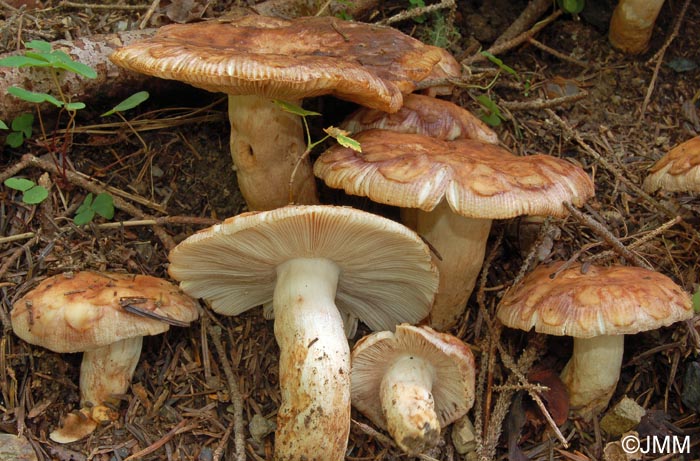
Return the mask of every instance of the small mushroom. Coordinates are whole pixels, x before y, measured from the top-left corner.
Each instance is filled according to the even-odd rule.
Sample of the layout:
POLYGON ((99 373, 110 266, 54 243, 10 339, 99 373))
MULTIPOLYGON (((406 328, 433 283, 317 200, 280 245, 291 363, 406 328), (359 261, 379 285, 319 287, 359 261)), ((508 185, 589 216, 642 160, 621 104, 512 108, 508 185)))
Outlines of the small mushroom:
POLYGON ((607 406, 618 382, 624 350, 624 335, 655 329, 692 317, 693 311, 689 295, 663 274, 637 267, 614 266, 606 267, 574 265, 565 269, 562 261, 553 264, 540 266, 507 292, 499 304, 496 316, 506 326, 527 331, 533 328, 539 333, 574 337, 573 355, 562 372, 561 377, 569 392, 571 408, 584 417, 600 412, 607 406))
POLYGON ((672 148, 651 167, 650 173, 645 179, 643 185, 644 190, 651 193, 660 189, 670 192, 700 192, 700 136, 696 136, 672 148))
POLYGON ((314 166, 314 173, 331 187, 342 189, 349 194, 368 197, 376 202, 402 207, 402 220, 430 243, 439 255, 435 260, 440 272, 440 287, 430 315, 430 326, 442 330, 454 325, 462 315, 482 265, 492 220, 509 218, 524 214, 566 216, 568 212, 561 202, 567 201, 579 206, 593 195, 593 183, 582 169, 564 160, 541 154, 519 157, 498 146, 470 139, 442 140, 423 135, 371 129, 352 135, 363 146, 361 152, 335 145, 320 156, 314 166))
POLYGON ((475 393, 475 367, 473 355, 468 346, 454 336, 438 332, 427 326, 414 326, 403 324, 397 326, 395 333, 388 331, 374 333, 359 340, 352 351, 352 404, 380 428, 388 430, 400 448, 410 455, 417 455, 437 445, 442 428, 466 414, 473 404, 475 393))
POLYGON ((109 402, 116 404, 113 395, 126 393, 139 359, 143 336, 160 334, 168 330, 171 325, 185 326, 198 318, 197 303, 168 281, 151 276, 83 271, 50 276, 12 305, 11 320, 14 333, 27 342, 61 353, 84 352, 80 373, 80 390, 82 414, 69 417, 64 427, 53 432, 50 438, 60 443, 72 442, 90 433, 96 426, 95 420, 100 419, 95 413, 103 409, 102 404, 109 402))
MULTIPOLYGON (((436 65, 445 59, 445 50, 424 44, 393 28, 342 20, 332 17, 307 17, 290 20, 252 15, 241 18, 162 27, 155 36, 119 49, 110 58, 116 65, 157 77, 179 80, 212 92, 223 92, 229 95, 229 115, 231 126, 231 153, 237 172, 238 184, 250 210, 267 210, 289 204, 288 184, 295 166, 307 147, 300 117, 280 109, 271 99, 278 99, 298 105, 303 98, 328 94, 366 106, 389 112, 396 112, 402 106, 402 95, 414 91, 417 82, 428 76, 436 65)), ((296 173, 293 191, 294 203, 319 203, 309 160, 303 159, 296 173)))
POLYGON ((244 213, 191 236, 171 251, 169 272, 188 294, 209 300, 214 311, 226 315, 236 315, 256 306, 272 303, 274 314, 274 331, 280 350, 279 377, 282 401, 278 410, 275 449, 275 460, 339 461, 344 459, 350 427, 350 353, 342 318, 358 318, 375 330, 387 330, 402 322, 416 323, 427 316, 437 287, 437 273, 426 246, 414 232, 391 220, 346 207, 316 206, 288 206, 271 211, 244 213))
POLYGON ((614 47, 625 53, 632 54, 638 54, 647 50, 653 31, 655 22, 665 0, 620 0, 612 14, 609 30, 609 40, 614 47))

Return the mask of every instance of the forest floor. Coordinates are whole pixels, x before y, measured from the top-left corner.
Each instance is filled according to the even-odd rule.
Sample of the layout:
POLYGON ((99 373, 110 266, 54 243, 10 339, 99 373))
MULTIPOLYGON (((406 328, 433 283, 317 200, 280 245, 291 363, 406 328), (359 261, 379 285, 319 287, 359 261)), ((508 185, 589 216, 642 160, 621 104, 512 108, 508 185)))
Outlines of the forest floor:
MULTIPOLYGON (((226 103, 222 96, 182 86, 173 91, 155 91, 149 100, 123 115, 138 127, 138 136, 119 118, 98 116, 120 101, 88 98, 70 137, 61 136, 57 144, 42 141, 38 126, 21 147, 0 146, 0 174, 23 165, 16 175, 39 182, 42 173, 50 197, 38 206, 24 204, 16 191, 0 186, 0 285, 3 334, 0 343, 0 432, 19 434, 34 448, 38 459, 63 461, 145 459, 171 460, 272 459, 273 432, 250 436, 249 422, 274 421, 280 401, 277 370, 278 351, 271 323, 258 308, 237 317, 221 317, 205 309, 200 322, 145 339, 142 357, 115 421, 102 425, 90 437, 64 446, 47 438, 63 416, 78 408, 80 354, 59 354, 25 343, 12 334, 8 316, 13 303, 41 280, 58 273, 88 269, 166 276, 168 248, 197 230, 245 210, 230 162, 226 103), (91 224, 77 228, 71 219, 89 191, 103 190, 105 183, 119 204, 113 220, 97 217, 91 224), (232 393, 242 396, 245 434, 237 434, 232 393), (236 437, 245 438, 245 459, 235 454, 236 437), (65 163, 52 161, 51 150, 67 153, 65 163), (27 153, 40 160, 25 164, 27 153)), ((574 259, 594 264, 644 264, 670 277, 691 294, 698 290, 700 201, 692 193, 646 194, 639 188, 651 165, 672 147, 700 133, 700 2, 667 1, 656 24, 649 51, 632 57, 612 49, 606 35, 613 2, 590 0, 580 17, 544 11, 538 32, 495 53, 514 72, 495 75, 498 67, 480 57, 518 16, 526 1, 464 1, 454 11, 444 9, 391 24, 419 39, 448 48, 465 66, 464 84, 447 98, 479 115, 485 111, 476 98, 489 98, 503 115, 496 129, 503 144, 520 156, 540 152, 569 159, 583 167, 595 181, 596 195, 582 210, 582 216, 547 220, 545 224, 525 218, 494 223, 483 284, 470 299, 466 316, 451 332, 472 346, 487 382, 469 416, 485 429, 477 447, 483 459, 602 459, 605 445, 620 439, 601 431, 598 416, 589 421, 569 417, 558 426, 568 443, 564 446, 527 398, 503 385, 513 373, 506 365, 527 349, 539 357, 538 370, 545 374, 560 370, 571 351, 571 338, 545 338, 512 330, 492 331, 487 321, 505 290, 540 262, 574 259), (625 260, 620 246, 636 256, 625 260)), ((690 436, 692 448, 682 459, 699 459, 700 415, 682 403, 684 376, 691 367, 700 367, 700 318, 627 338, 621 378, 612 401, 628 396, 648 410, 639 434, 690 436)), ((122 1, 92 5, 46 0, 0 1, 0 53, 18 50, 29 40, 69 39, 211 17, 227 13, 235 2, 218 0, 122 1)), ((406 459, 388 437, 354 411, 347 460, 406 459)), ((322 113, 324 125, 337 124, 353 107, 329 98, 317 98, 308 107, 322 113)), ((395 210, 322 188, 322 200, 395 216, 395 210)), ((408 1, 386 1, 359 17, 370 22, 393 17, 410 6, 408 1)), ((420 459, 451 460, 464 459, 454 448, 448 427, 439 446, 420 459)), ((65 121, 43 105, 44 126, 63 128, 65 121)), ((362 326, 355 339, 367 332, 362 326)))

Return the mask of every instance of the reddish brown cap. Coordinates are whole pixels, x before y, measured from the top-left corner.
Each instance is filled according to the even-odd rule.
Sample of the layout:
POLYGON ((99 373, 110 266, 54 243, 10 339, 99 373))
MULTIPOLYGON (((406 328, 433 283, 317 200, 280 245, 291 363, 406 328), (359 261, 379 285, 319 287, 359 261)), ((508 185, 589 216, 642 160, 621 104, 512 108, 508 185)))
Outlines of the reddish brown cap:
POLYGON ((402 324, 397 326, 395 333, 388 331, 377 332, 364 337, 357 342, 352 352, 352 395, 351 400, 353 405, 379 427, 386 429, 387 425, 380 398, 380 386, 385 373, 396 360, 403 356, 414 356, 424 359, 434 370, 432 393, 436 412, 441 427, 446 426, 465 414, 472 407, 475 395, 475 364, 473 354, 467 345, 452 335, 438 332, 427 326, 416 326, 402 324))
POLYGON ((676 146, 657 161, 650 169, 650 173, 644 181, 643 187, 648 193, 661 189, 671 192, 678 192, 685 191, 700 192, 700 136, 696 136, 676 146))
POLYGON ((148 75, 183 81, 206 90, 240 95, 252 94, 287 100, 297 100, 307 97, 327 94, 389 112, 395 112, 402 104, 402 95, 414 91, 416 82, 425 78, 444 57, 444 52, 410 37, 393 28, 343 20, 332 17, 306 17, 290 20, 251 15, 231 20, 167 26, 160 29, 154 37, 119 49, 109 58, 116 64, 148 75))
POLYGON ((497 316, 504 325, 527 331, 533 328, 539 333, 587 338, 603 335, 633 334, 662 327, 692 317, 693 311, 690 296, 665 275, 638 267, 614 266, 608 267, 588 266, 583 274, 581 264, 558 271, 564 262, 558 262, 550 265, 539 266, 504 296, 498 307, 497 316))
POLYGON ((400 110, 392 114, 374 109, 363 108, 356 111, 346 119, 340 127, 354 133, 374 128, 407 133, 414 133, 421 134, 444 140, 465 139, 476 139, 487 143, 498 144, 497 134, 470 112, 451 102, 431 97, 415 94, 404 97, 404 104, 400 110))
POLYGON ((519 157, 498 146, 468 139, 445 141, 418 134, 408 134, 376 129, 359 132, 353 137, 362 145, 362 153, 337 145, 324 152, 314 165, 314 173, 331 187, 342 189, 350 194, 368 197, 377 202, 397 206, 431 211, 445 198, 454 213, 473 218, 504 219, 524 214, 565 216, 569 213, 562 203, 566 201, 578 206, 593 195, 594 189, 592 181, 582 169, 564 160, 541 154, 519 157))
POLYGON ((185 294, 175 285, 165 280, 150 276, 115 273, 100 273, 84 271, 56 275, 46 279, 14 304, 11 313, 12 326, 16 335, 29 343, 41 346, 56 352, 80 352, 111 344, 120 340, 141 336, 160 334, 168 330, 170 326, 169 322, 188 323, 198 319, 197 302, 185 294), (128 304, 154 317, 150 318, 128 312, 125 308, 128 304))

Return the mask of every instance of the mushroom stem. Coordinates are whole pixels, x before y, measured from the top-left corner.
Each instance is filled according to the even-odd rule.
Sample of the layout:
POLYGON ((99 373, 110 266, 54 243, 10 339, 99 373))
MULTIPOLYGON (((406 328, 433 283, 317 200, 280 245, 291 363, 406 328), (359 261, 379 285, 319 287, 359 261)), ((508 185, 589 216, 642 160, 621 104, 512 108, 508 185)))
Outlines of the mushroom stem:
POLYGON ((590 338, 574 338, 573 355, 561 373, 561 377, 569 392, 570 402, 570 407, 580 415, 586 417, 598 413, 608 405, 619 379, 624 349, 624 335, 603 335, 590 338))
POLYGON ((432 391, 434 376, 434 369, 428 362, 418 356, 410 355, 403 355, 391 365, 382 379, 380 390, 380 396, 382 407, 387 423, 387 428, 399 447, 410 455, 416 455, 428 449, 437 445, 441 429, 435 407, 432 391))
MULTIPOLYGON (((229 117, 231 128, 230 146, 232 159, 237 173, 238 185, 250 211, 268 210, 288 205, 290 196, 289 182, 298 159, 306 151, 306 142, 302 125, 301 117, 283 110, 269 98, 252 95, 229 95, 229 117)), ((293 201, 298 204, 315 204, 319 203, 310 162, 307 158, 302 160, 295 174, 292 192, 293 201)), ((298 105, 299 101, 289 101, 298 105)))
POLYGON ((468 218, 453 212, 444 199, 436 208, 428 212, 417 209, 401 209, 402 222, 412 228, 420 235, 437 251, 441 259, 433 255, 433 261, 439 270, 440 276, 438 292, 430 314, 430 325, 434 328, 443 331, 457 323, 465 310, 467 301, 471 294, 482 266, 492 220, 468 218))
POLYGON ((620 0, 612 15, 609 30, 609 40, 614 47, 626 53, 635 54, 644 52, 648 47, 655 23, 665 0, 620 0))
POLYGON ((113 399, 112 394, 124 394, 128 389, 135 369, 139 360, 142 346, 142 337, 138 336, 119 341, 106 346, 84 352, 80 372, 81 407, 86 407, 89 403, 96 406, 113 399))
POLYGON ((287 261, 277 266, 277 279, 273 300, 275 321, 274 330, 280 350, 279 375, 282 402, 278 411, 275 444, 275 457, 276 461, 291 460, 312 460, 343 461, 345 454, 350 426, 350 383, 349 346, 345 336, 343 320, 334 303, 340 269, 333 261, 322 258, 296 258, 287 261))

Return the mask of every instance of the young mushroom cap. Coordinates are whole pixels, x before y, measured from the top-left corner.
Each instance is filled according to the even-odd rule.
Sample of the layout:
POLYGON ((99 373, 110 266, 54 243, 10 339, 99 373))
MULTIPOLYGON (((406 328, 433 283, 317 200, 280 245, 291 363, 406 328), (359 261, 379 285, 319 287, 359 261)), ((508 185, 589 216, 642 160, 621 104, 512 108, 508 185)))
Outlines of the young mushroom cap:
POLYGON ((402 105, 402 95, 414 91, 417 82, 429 75, 434 67, 444 59, 444 50, 423 43, 393 28, 343 20, 333 17, 307 17, 290 20, 251 15, 235 19, 165 26, 153 37, 119 49, 109 58, 117 65, 152 76, 183 81, 199 88, 229 94, 229 115, 231 126, 231 153, 237 172, 238 184, 250 210, 272 209, 288 204, 290 195, 288 184, 294 170, 295 178, 291 193, 294 203, 318 203, 313 175, 308 159, 299 160, 307 146, 300 117, 284 111, 270 100, 274 98, 298 105, 303 98, 328 94, 366 106, 389 112, 396 112, 402 105))
POLYGON ((397 112, 390 114, 376 109, 360 108, 344 120, 341 128, 354 133, 374 128, 406 133, 413 133, 422 134, 444 140, 451 140, 463 138, 474 139, 488 143, 497 144, 498 140, 497 134, 477 117, 465 109, 448 101, 416 94, 411 94, 404 97, 404 105, 397 112))
POLYGON ((644 190, 651 193, 661 189, 670 192, 700 192, 700 136, 696 136, 671 149, 652 166, 649 174, 645 179, 643 184, 644 190))
POLYGON ((236 315, 256 306, 273 303, 275 335, 280 349, 280 385, 282 397, 275 440, 275 460, 343 460, 346 449, 350 425, 350 355, 343 324, 343 317, 360 319, 373 329, 390 329, 402 322, 417 322, 427 316, 437 287, 437 273, 426 246, 416 234, 398 223, 372 214, 344 207, 318 206, 290 206, 270 211, 242 214, 191 236, 171 251, 169 272, 188 294, 208 299, 216 312, 227 315, 236 315))
POLYGON ((565 216, 569 213, 562 202, 570 202, 578 206, 593 195, 593 183, 582 169, 564 160, 541 154, 519 157, 498 146, 471 139, 442 140, 418 134, 399 133, 385 130, 371 129, 352 135, 362 146, 362 153, 340 146, 332 147, 320 156, 314 166, 314 173, 331 187, 343 189, 346 193, 368 197, 376 202, 402 207, 402 218, 434 247, 443 259, 435 261, 440 271, 440 287, 430 318, 431 326, 441 330, 452 326, 463 313, 481 267, 491 220, 511 218, 523 214, 565 216))
MULTIPOLYGON (((57 275, 47 278, 15 303, 11 312, 12 327, 16 335, 27 342, 61 353, 84 352, 80 377, 81 406, 98 406, 111 400, 113 394, 123 394, 127 390, 140 355, 143 336, 155 335, 167 331, 171 325, 185 326, 198 318, 197 303, 168 281, 151 276, 83 271, 57 275)), ((63 432, 59 430, 52 434, 52 438, 63 443, 70 441, 69 432, 86 434, 84 429, 73 427, 63 432)), ((89 418, 75 417, 72 421, 84 421, 95 426, 89 418)))
POLYGON ((384 331, 371 334, 358 341, 352 351, 352 404, 377 426, 390 432, 401 449, 412 455, 420 453, 436 445, 442 428, 464 415, 473 406, 475 391, 475 365, 473 355, 467 345, 453 336, 438 332, 427 326, 414 326, 404 324, 396 326, 396 332, 384 331))
POLYGON ((574 337, 574 354, 562 373, 562 378, 570 393, 571 406, 584 416, 596 413, 607 406, 618 381, 624 345, 624 335, 655 329, 692 317, 693 311, 689 295, 663 274, 637 267, 615 266, 606 267, 586 266, 585 271, 579 263, 565 269, 562 261, 548 265, 540 266, 507 292, 498 306, 497 317, 506 326, 527 331, 531 329, 544 334, 574 337))

